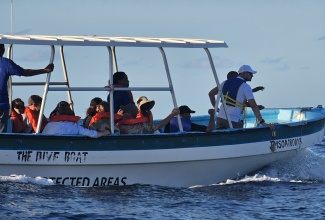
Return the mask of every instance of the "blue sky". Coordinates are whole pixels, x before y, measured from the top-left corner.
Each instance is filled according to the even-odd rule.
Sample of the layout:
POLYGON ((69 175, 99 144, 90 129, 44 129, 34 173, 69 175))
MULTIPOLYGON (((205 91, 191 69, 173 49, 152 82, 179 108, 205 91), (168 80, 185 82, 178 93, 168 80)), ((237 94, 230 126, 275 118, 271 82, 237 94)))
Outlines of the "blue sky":
MULTIPOLYGON (((266 89, 255 94, 256 102, 267 107, 293 107, 325 105, 325 69, 325 1, 319 0, 277 0, 269 1, 265 0, 235 1, 219 0, 197 1, 191 0, 141 1, 122 0, 118 1, 100 0, 13 0, 13 34, 61 35, 89 35, 108 36, 201 38, 227 41, 229 48, 223 49, 212 49, 211 51, 220 81, 223 81, 230 70, 237 70, 243 64, 251 65, 258 72, 250 83, 252 87, 263 85, 266 89)), ((207 94, 215 85, 211 70, 205 52, 199 49, 165 49, 167 56, 177 99, 179 105, 186 104, 197 111, 195 115, 204 115, 211 106, 207 94)), ((167 82, 159 49, 117 48, 119 70, 124 71, 128 74, 131 86, 166 86, 167 82)), ((72 86, 103 86, 107 84, 108 74, 108 54, 105 48, 86 48, 68 47, 65 51, 70 82, 72 86)), ((49 48, 15 46, 14 51, 14 61, 25 68, 42 68, 49 62, 49 48)), ((156 92, 134 92, 134 97, 145 95, 156 102, 153 112, 156 119, 168 115, 172 108, 170 95, 156 92)), ((72 94, 77 115, 83 116, 91 98, 98 96, 105 99, 107 92, 84 92, 72 94)), ((0 33, 10 34, 10 0, 1 0, 0 5, 1 10, 0 33)), ((43 88, 15 88, 13 98, 20 97, 26 101, 31 94, 43 95, 43 88)), ((53 109, 58 101, 66 100, 66 93, 52 92, 48 97, 48 104, 45 110, 46 116, 53 109)), ((55 63, 56 68, 51 77, 52 81, 62 81, 63 76, 57 48, 55 63)), ((45 81, 45 75, 31 78, 35 81, 45 81)), ((15 77, 15 81, 26 81, 31 79, 15 77)))

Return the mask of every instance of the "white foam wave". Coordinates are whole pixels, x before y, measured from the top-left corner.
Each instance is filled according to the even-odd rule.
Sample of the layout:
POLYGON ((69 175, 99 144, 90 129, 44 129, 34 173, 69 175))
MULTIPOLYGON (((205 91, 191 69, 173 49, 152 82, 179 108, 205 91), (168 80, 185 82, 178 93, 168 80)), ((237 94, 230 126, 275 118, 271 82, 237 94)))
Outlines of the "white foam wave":
POLYGON ((28 177, 24 175, 13 175, 15 174, 8 176, 0 176, 0 182, 13 182, 26 183, 30 183, 44 185, 55 185, 53 181, 53 180, 45 178, 39 177, 31 178, 33 177, 28 177))
POLYGON ((262 170, 257 172, 255 175, 251 176, 246 175, 246 176, 242 178, 237 180, 233 180, 229 179, 225 182, 220 183, 211 185, 224 185, 240 183, 269 181, 274 182, 309 182, 325 182, 325 156, 323 155, 317 154, 308 148, 293 157, 272 164, 266 168, 262 170))

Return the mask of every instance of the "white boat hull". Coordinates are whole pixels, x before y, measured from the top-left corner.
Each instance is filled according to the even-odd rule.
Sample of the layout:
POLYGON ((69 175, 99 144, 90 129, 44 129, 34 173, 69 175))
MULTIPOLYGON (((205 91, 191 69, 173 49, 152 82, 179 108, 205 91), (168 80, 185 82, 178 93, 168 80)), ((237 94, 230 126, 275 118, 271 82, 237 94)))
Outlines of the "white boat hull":
POLYGON ((1 171, 1 175, 6 175, 17 174, 32 177, 40 176, 50 178, 57 184, 80 186, 102 186, 117 185, 146 184, 180 187, 188 187, 198 185, 207 185, 237 178, 257 170, 274 162, 296 154, 297 152, 322 140, 324 136, 324 128, 319 132, 293 139, 290 144, 290 140, 279 140, 275 146, 269 141, 234 145, 214 146, 210 146, 195 148, 164 149, 154 150, 107 151, 36 151, 4 150, 0 151, 1 171))

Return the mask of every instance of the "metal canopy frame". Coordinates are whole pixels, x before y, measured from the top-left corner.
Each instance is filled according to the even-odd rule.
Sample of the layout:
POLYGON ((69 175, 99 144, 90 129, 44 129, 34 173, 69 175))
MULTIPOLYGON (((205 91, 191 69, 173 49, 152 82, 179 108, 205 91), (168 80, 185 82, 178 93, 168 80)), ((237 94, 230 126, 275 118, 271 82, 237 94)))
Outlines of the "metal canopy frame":
POLYGON ((36 45, 52 45, 79 46, 108 46, 117 47, 121 46, 128 47, 166 47, 189 48, 223 48, 228 47, 224 41, 214 40, 199 39, 177 38, 156 38, 134 37, 117 37, 95 36, 66 36, 24 35, 8 35, 0 34, 0 42, 4 44, 13 44, 36 45))
MULTIPOLYGON (((32 35, 8 35, 0 34, 0 43, 9 44, 8 57, 10 60, 11 56, 12 45, 16 44, 29 45, 47 45, 51 47, 50 62, 51 64, 53 62, 55 51, 55 46, 60 46, 60 51, 61 61, 65 82, 50 82, 51 73, 47 73, 46 83, 35 82, 25 83, 13 83, 10 78, 8 82, 8 88, 11 102, 12 98, 12 85, 44 85, 43 100, 41 107, 36 133, 39 133, 46 100, 48 91, 67 91, 68 99, 70 103, 73 103, 71 95, 71 91, 108 91, 112 92, 117 91, 170 91, 174 107, 178 107, 166 56, 163 47, 176 48, 201 48, 205 50, 207 54, 217 86, 220 88, 220 85, 211 54, 208 48, 228 48, 227 44, 224 41, 214 40, 179 38, 154 38, 132 37, 109 37, 87 36, 54 36, 32 35), (114 72, 118 71, 118 67, 116 57, 116 47, 155 47, 160 50, 163 60, 169 85, 168 87, 140 87, 116 88, 112 85, 114 72), (107 87, 70 87, 68 77, 64 56, 63 47, 66 46, 103 46, 107 47, 109 55, 109 79, 110 85, 107 87), (60 85, 66 87, 52 87, 49 85, 60 85)), ((111 131, 114 132, 114 112, 111 110, 111 131)), ((180 130, 183 133, 183 129, 179 114, 177 117, 180 130)), ((113 109, 113 96, 110 96, 110 109, 113 109)), ((228 119, 229 125, 232 129, 232 125, 227 110, 225 110, 228 119)), ((221 101, 224 103, 223 95, 221 95, 221 101)), ((218 97, 217 102, 219 102, 219 95, 218 97)))

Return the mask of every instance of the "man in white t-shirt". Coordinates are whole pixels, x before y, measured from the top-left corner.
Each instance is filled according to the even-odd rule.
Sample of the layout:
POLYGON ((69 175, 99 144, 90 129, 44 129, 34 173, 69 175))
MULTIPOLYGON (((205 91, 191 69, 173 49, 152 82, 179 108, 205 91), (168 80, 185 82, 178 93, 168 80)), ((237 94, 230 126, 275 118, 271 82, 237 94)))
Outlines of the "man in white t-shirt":
MULTIPOLYGON (((243 128, 243 116, 242 114, 245 102, 247 100, 254 113, 256 117, 258 122, 264 126, 268 126, 273 129, 273 125, 267 124, 262 117, 260 113, 259 108, 256 102, 251 88, 246 82, 252 80, 253 76, 258 71, 254 71, 249 65, 244 65, 239 68, 238 77, 229 79, 221 83, 220 87, 222 90, 226 103, 226 107, 228 111, 229 117, 232 123, 233 128, 243 128)), ((229 128, 229 124, 226 115, 223 104, 222 105, 218 115, 216 129, 222 129, 229 128)))

